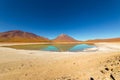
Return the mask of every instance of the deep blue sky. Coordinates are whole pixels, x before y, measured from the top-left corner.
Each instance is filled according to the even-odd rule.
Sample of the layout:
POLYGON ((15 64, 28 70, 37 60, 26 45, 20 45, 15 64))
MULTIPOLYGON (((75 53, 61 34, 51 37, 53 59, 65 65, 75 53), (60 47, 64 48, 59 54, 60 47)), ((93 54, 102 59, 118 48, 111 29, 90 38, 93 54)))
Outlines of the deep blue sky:
POLYGON ((0 32, 11 30, 21 30, 35 33, 39 35, 47 37, 51 39, 55 38, 57 36, 62 33, 67 34, 77 39, 82 40, 92 39, 101 38, 105 38, 120 37, 120 0, 0 0, 0 32))

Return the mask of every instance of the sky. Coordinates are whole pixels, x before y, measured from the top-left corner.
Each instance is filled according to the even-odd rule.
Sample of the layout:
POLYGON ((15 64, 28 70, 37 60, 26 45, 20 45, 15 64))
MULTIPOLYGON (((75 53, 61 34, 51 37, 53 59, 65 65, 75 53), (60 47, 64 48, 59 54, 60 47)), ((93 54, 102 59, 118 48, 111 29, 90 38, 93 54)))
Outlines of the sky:
POLYGON ((120 0, 0 0, 0 32, 2 32, 12 30, 21 30, 34 33, 38 35, 46 37, 50 39, 52 39, 56 37, 61 34, 66 34, 79 40, 97 39, 104 38, 109 38, 120 37, 120 0))

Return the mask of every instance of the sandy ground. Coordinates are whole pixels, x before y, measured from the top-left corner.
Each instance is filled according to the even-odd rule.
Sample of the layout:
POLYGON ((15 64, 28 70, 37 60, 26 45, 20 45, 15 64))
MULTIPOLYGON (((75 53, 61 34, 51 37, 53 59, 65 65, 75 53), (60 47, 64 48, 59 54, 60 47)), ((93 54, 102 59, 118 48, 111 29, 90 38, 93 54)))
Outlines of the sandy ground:
MULTIPOLYGON (((120 43, 96 43, 97 48, 93 48, 89 49, 84 52, 48 52, 42 51, 24 50, 19 50, 3 47, 1 46, 10 45, 18 45, 18 43, 10 44, 12 43, 7 44, 3 43, 0 43, 0 80, 120 80, 120 43)), ((21 45, 23 45, 22 42, 21 45)))

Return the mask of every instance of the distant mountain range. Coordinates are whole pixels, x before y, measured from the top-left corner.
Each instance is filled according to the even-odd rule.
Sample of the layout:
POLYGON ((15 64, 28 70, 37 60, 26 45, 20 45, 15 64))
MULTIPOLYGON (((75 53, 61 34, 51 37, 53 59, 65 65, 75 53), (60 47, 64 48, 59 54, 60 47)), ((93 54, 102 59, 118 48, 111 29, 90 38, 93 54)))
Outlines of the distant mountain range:
POLYGON ((89 40, 85 42, 120 42, 120 38, 111 38, 109 39, 101 39, 89 40))
MULTIPOLYGON (((54 42, 52 43, 57 42, 82 42, 82 41, 79 41, 65 34, 62 34, 55 38, 56 39, 50 40, 47 38, 45 38, 41 36, 39 36, 35 34, 31 33, 18 30, 11 30, 13 31, 1 32, 0 35, 0 42, 54 42)), ((97 39, 93 40, 83 41, 83 42, 120 42, 120 38, 112 38, 110 39, 97 39)))

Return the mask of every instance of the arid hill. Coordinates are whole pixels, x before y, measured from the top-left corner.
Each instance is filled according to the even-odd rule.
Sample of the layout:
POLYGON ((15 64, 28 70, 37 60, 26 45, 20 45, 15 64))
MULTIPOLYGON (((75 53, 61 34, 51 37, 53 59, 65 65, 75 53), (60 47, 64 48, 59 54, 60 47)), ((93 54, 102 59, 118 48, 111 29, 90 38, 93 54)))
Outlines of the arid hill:
POLYGON ((56 38, 52 41, 54 42, 78 42, 78 40, 76 40, 73 38, 65 34, 62 34, 60 35, 56 38))
MULTIPOLYGON (((18 30, 11 30, 13 31, 1 32, 0 35, 0 42, 51 42, 51 40, 48 39, 37 35, 32 33, 22 31, 18 30)), ((62 42, 82 42, 77 40, 76 40, 73 38, 65 34, 62 34, 60 35, 54 39, 52 41, 54 43, 56 43, 59 42, 57 43, 62 42)), ((120 42, 120 38, 112 38, 108 39, 99 39, 84 41, 87 42, 120 42)))
POLYGON ((9 31, 0 33, 0 42, 48 42, 51 40, 48 40, 48 39, 37 35, 32 33, 22 31, 18 30, 12 30, 14 31, 9 31))
POLYGON ((111 38, 109 39, 101 39, 89 40, 85 42, 120 42, 120 38, 111 38))

